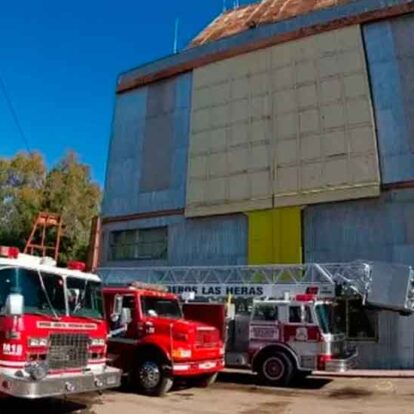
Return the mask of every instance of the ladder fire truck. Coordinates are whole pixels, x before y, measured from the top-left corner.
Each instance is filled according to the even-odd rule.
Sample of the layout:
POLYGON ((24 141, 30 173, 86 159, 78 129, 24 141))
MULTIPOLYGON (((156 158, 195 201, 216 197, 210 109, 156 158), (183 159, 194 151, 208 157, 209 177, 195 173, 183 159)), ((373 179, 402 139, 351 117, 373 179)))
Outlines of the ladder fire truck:
POLYGON ((17 248, 9 247, 0 247, 0 392, 11 396, 30 399, 93 391, 98 391, 119 386, 121 377, 120 371, 107 365, 106 351, 107 327, 104 319, 100 278, 94 274, 84 272, 84 264, 80 262, 71 262, 67 268, 57 267, 55 259, 25 254, 21 254, 17 248))
POLYGON ((107 284, 129 283, 136 280, 166 285, 175 293, 189 292, 197 300, 185 303, 182 307, 187 318, 215 325, 222 330, 226 343, 225 359, 226 366, 250 369, 258 373, 261 379, 273 385, 287 385, 296 378, 305 376, 314 370, 340 372, 348 369, 355 364, 356 351, 347 345, 344 334, 339 331, 336 324, 335 305, 339 296, 360 297, 363 304, 382 310, 388 310, 408 315, 414 312, 414 273, 412 267, 395 264, 364 262, 335 264, 311 264, 289 265, 168 268, 101 268, 99 272, 107 284), (228 312, 226 321, 216 318, 221 312, 217 299, 230 296, 251 300, 248 308, 242 313, 228 312))

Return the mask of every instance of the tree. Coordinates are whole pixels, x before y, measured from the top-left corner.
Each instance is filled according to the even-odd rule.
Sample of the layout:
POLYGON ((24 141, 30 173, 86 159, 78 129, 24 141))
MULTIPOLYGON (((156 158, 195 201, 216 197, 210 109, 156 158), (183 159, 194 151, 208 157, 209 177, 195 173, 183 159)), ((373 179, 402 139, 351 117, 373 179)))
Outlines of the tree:
POLYGON ((47 175, 44 190, 44 195, 43 210, 53 212, 62 216, 65 229, 62 241, 62 251, 60 259, 65 262, 69 259, 86 259, 89 241, 91 221, 98 214, 101 198, 101 191, 98 185, 91 182, 90 170, 88 166, 79 163, 77 156, 74 152, 69 152, 66 157, 55 166, 47 175))
POLYGON ((85 260, 87 253, 91 221, 94 216, 98 214, 101 197, 101 191, 98 185, 92 182, 89 167, 79 162, 77 155, 73 152, 69 152, 64 158, 47 172, 42 155, 37 153, 29 154, 22 153, 9 160, 0 158, 0 244, 15 245, 22 248, 29 235, 35 218, 40 211, 46 211, 61 215, 63 219, 64 229, 61 245, 60 261, 64 263, 71 259, 85 260))
POLYGON ((46 169, 45 164, 41 155, 37 153, 28 154, 20 153, 10 160, 4 159, 0 159, 0 241, 5 244, 11 245, 24 246, 25 241, 30 231, 34 217, 41 208, 43 199, 43 189, 46 177, 46 169))

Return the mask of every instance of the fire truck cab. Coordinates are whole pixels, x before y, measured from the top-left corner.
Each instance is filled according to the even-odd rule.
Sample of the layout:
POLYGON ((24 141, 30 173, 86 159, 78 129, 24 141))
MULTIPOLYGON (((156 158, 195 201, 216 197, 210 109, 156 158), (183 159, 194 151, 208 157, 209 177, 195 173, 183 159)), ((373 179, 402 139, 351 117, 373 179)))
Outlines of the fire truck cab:
POLYGON ((138 283, 134 283, 127 287, 106 287, 104 292, 107 320, 111 327, 111 336, 109 340, 109 352, 113 365, 122 369, 130 385, 142 394, 161 396, 171 389, 174 379, 192 379, 202 386, 207 386, 214 382, 218 372, 224 368, 224 345, 218 329, 209 325, 185 319, 177 296, 166 291, 163 287, 138 283))
POLYGON ((74 262, 67 268, 57 267, 54 259, 37 257, 18 253, 18 249, 9 247, 0 247, 0 392, 11 396, 31 399, 102 390, 119 386, 121 377, 120 371, 107 366, 106 357, 107 328, 103 313, 103 305, 100 280, 98 276, 84 272, 84 263, 74 262))

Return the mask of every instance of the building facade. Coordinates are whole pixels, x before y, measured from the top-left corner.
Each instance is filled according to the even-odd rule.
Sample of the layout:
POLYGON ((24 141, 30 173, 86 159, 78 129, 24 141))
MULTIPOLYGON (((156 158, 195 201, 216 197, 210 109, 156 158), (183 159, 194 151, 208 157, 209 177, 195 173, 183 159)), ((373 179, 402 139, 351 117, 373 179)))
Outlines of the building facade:
MULTIPOLYGON (((102 212, 100 266, 107 268, 158 266, 199 266, 351 261, 358 259, 388 261, 414 265, 414 13, 414 0, 349 0, 308 2, 264 0, 258 3, 223 14, 196 38, 190 47, 182 52, 127 72, 119 76, 102 212)), ((356 300, 339 304, 344 314, 344 327, 349 338, 359 345, 361 367, 414 368, 414 318, 362 309, 356 300)))

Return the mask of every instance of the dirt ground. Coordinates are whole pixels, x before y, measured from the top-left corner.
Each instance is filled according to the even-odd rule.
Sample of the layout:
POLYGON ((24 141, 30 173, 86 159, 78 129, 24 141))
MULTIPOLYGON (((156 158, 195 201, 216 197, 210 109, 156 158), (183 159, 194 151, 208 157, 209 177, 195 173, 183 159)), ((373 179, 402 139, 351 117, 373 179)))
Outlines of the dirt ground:
POLYGON ((412 414, 414 410, 414 378, 383 379, 379 378, 334 378, 310 377, 293 388, 273 388, 257 386, 253 374, 227 372, 222 374, 218 383, 208 389, 179 387, 163 398, 149 398, 126 392, 107 392, 101 396, 95 394, 76 396, 65 399, 54 399, 28 402, 9 399, 0 399, 0 414, 10 414, 19 412, 50 414, 140 414, 160 414, 191 413, 210 414, 215 413, 238 414, 301 414, 305 413, 326 414, 339 413, 412 414))

